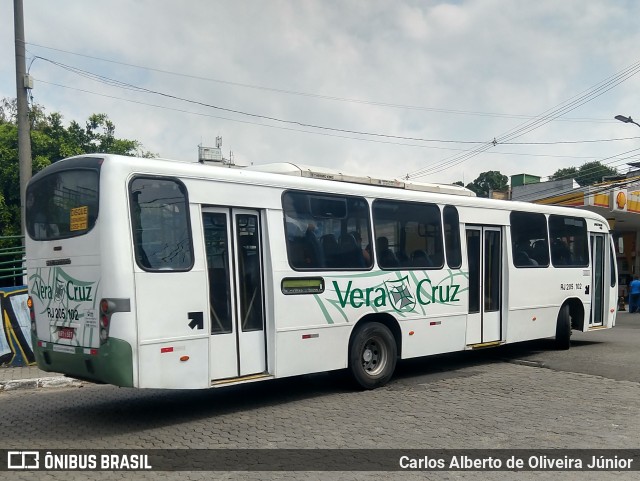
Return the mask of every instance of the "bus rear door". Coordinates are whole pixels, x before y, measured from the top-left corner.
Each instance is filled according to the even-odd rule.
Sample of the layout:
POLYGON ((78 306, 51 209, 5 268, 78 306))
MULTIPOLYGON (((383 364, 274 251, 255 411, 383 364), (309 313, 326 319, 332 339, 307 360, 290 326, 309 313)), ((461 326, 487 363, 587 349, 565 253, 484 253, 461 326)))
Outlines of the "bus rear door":
POLYGON ((469 309, 467 322, 466 345, 471 346, 497 343, 501 342, 502 262, 501 229, 497 227, 487 226, 467 226, 466 231, 467 251, 469 267, 469 309))
POLYGON ((210 375, 212 382, 266 373, 266 352, 262 250, 260 211, 209 207, 203 209, 202 216, 207 265, 209 300, 209 314, 211 330, 210 347, 210 375))

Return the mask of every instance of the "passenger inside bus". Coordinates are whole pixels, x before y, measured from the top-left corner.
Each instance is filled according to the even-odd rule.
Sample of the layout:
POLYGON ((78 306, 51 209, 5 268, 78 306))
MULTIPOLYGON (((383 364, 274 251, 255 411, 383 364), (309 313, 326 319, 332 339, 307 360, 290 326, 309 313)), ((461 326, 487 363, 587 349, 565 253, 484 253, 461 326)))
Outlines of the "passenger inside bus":
POLYGON ((386 268, 390 268, 399 267, 400 263, 393 252, 389 246, 389 242, 387 237, 382 236, 377 238, 376 243, 376 250, 378 259, 378 263, 381 267, 386 268))
POLYGON ((514 265, 519 266, 537 266, 538 262, 533 259, 530 254, 531 247, 530 245, 530 241, 528 238, 520 237, 516 242, 514 250, 514 265))

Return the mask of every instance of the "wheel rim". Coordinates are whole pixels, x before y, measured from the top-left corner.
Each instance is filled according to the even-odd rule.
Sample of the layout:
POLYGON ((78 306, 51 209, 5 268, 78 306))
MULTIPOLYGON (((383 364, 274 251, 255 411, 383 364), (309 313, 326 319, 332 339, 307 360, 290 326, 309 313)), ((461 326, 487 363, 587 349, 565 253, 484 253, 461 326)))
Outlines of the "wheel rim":
POLYGON ((381 373, 384 369, 387 363, 388 355, 388 349, 385 343, 375 336, 366 341, 363 347, 361 357, 363 370, 370 376, 375 376, 381 373))

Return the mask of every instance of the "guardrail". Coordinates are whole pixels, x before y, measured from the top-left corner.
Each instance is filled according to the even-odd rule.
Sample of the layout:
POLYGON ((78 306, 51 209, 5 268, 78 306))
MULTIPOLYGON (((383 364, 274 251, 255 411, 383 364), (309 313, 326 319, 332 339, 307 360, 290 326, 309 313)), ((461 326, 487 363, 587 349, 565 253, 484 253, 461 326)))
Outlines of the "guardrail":
POLYGON ((24 241, 24 236, 0 236, 0 286, 18 286, 23 284, 23 278, 26 272, 24 241))

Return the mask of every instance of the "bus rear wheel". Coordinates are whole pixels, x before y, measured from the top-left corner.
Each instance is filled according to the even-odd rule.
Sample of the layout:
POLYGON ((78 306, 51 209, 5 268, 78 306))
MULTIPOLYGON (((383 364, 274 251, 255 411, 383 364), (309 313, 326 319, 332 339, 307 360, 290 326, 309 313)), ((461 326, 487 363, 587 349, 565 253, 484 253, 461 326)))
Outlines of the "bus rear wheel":
POLYGON ((356 383, 364 389, 372 389, 382 386, 388 382, 392 376, 395 369, 397 353, 397 348, 393 334, 385 325, 377 322, 372 322, 364 325, 356 332, 351 345, 349 355, 349 369, 356 383))
POLYGON ((564 305, 559 312, 557 321, 555 341, 556 348, 562 350, 566 350, 570 348, 570 338, 572 332, 570 310, 568 305, 564 305))

